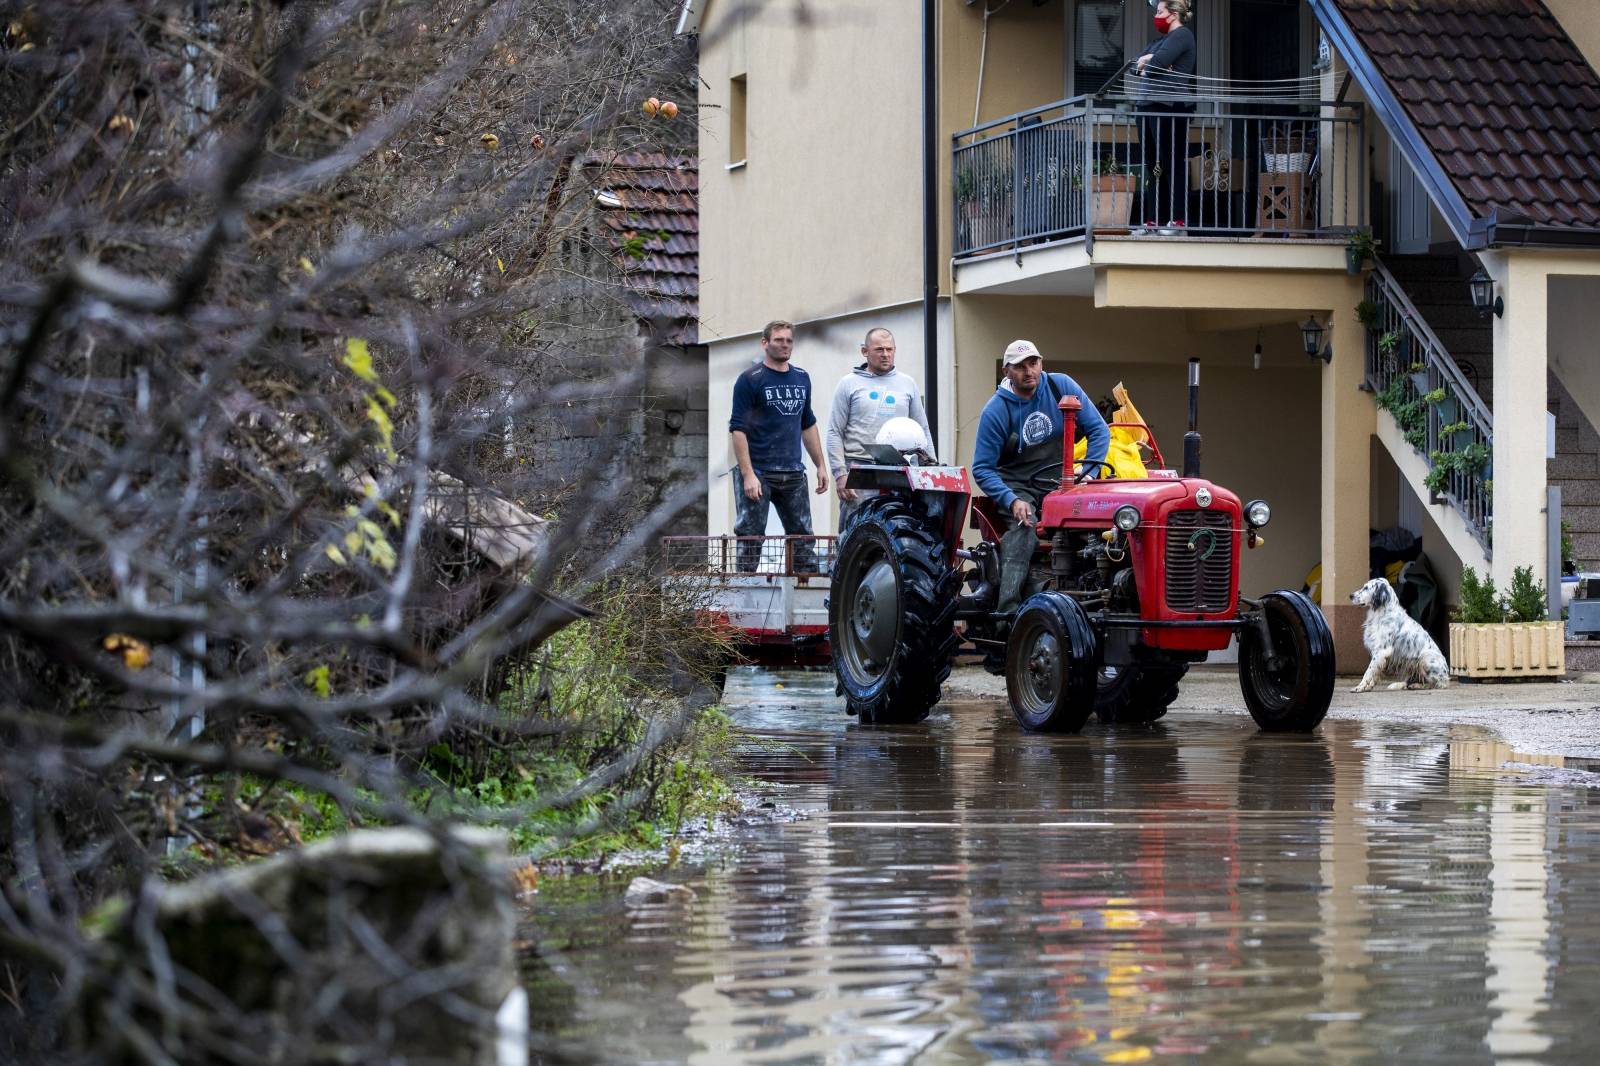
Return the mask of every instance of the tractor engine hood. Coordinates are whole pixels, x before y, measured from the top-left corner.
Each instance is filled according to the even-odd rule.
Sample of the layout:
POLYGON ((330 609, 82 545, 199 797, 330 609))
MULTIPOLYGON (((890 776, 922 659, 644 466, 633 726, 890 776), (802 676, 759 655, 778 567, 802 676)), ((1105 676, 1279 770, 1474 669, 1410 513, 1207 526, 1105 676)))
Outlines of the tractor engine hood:
POLYGON ((1243 509, 1239 497, 1230 491, 1202 478, 1179 479, 1151 478, 1099 480, 1055 490, 1043 499, 1038 526, 1041 536, 1056 528, 1110 528, 1115 510, 1126 505, 1138 507, 1143 525, 1160 525, 1164 516, 1173 510, 1206 509, 1228 512, 1236 525, 1243 509), (1211 496, 1208 505, 1200 502, 1202 490, 1211 496))

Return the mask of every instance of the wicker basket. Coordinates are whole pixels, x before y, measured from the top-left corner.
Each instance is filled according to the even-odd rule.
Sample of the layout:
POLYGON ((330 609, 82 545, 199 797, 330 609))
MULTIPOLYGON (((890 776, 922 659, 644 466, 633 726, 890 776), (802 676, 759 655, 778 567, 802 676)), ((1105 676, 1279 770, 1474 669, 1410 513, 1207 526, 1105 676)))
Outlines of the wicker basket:
POLYGON ((1303 173, 1309 170, 1312 154, 1307 148, 1304 137, 1300 133, 1267 137, 1263 142, 1264 168, 1269 173, 1303 173))

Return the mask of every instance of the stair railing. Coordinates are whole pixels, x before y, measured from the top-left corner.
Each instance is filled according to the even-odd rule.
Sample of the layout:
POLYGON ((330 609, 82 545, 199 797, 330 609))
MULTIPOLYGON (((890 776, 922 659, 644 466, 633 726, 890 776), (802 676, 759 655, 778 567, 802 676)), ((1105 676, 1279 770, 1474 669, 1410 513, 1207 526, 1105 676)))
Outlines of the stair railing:
POLYGON ((1459 512, 1472 535, 1489 554, 1492 524, 1492 415, 1390 271, 1376 260, 1366 283, 1366 299, 1374 306, 1366 338, 1366 380, 1379 402, 1394 417, 1407 441, 1423 456, 1429 470, 1425 486, 1435 501, 1445 500, 1459 512))

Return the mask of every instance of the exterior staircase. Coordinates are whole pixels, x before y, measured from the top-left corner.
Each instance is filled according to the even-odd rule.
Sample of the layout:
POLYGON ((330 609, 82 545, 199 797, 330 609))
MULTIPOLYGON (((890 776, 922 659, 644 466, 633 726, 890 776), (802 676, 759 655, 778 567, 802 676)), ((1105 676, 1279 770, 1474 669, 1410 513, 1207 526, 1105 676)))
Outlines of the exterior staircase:
POLYGON ((1367 277, 1365 302, 1374 310, 1366 337, 1366 383, 1387 413, 1379 418, 1377 434, 1405 480, 1423 503, 1440 532, 1462 564, 1487 572, 1493 503, 1484 477, 1492 452, 1492 416, 1480 393, 1488 370, 1492 369, 1492 332, 1472 308, 1460 257, 1431 255, 1386 257, 1367 277))
MULTIPOLYGON (((1550 381, 1551 410, 1556 416, 1556 457, 1548 462, 1548 476, 1551 484, 1560 486, 1562 493, 1562 518, 1579 573, 1600 571, 1600 435, 1584 416, 1559 380, 1552 373, 1550 381)), ((1567 673, 1600 672, 1600 640, 1568 640, 1566 648, 1567 673)))
POLYGON ((1550 411, 1556 415, 1556 457, 1548 462, 1547 473, 1550 483, 1562 488, 1562 515, 1579 572, 1600 571, 1600 434, 1591 426, 1558 379, 1552 374, 1550 384, 1550 411))
MULTIPOLYGON (((1385 256, 1383 263, 1486 407, 1493 411, 1493 327, 1472 306, 1467 280, 1478 265, 1466 255, 1385 256)), ((1562 489, 1562 517, 1579 572, 1600 572, 1600 433, 1589 422, 1553 372, 1548 379, 1548 410, 1556 416, 1556 455, 1546 463, 1549 483, 1562 489)), ((1600 672, 1600 641, 1568 641, 1567 672, 1600 672)))
POLYGON ((1385 256, 1382 262, 1394 277, 1486 407, 1492 410, 1493 326, 1478 314, 1471 301, 1468 279, 1478 268, 1477 262, 1468 255, 1430 255, 1385 256))

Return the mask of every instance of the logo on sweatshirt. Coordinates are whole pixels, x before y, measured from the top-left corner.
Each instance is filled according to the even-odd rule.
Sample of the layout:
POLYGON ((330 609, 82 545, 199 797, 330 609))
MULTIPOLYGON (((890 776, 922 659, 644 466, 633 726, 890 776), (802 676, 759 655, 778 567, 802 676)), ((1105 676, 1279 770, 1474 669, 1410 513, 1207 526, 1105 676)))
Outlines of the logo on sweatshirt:
POLYGON ((1024 446, 1033 446, 1049 438, 1052 430, 1052 421, 1048 414, 1036 411, 1029 414, 1022 425, 1020 436, 1024 446))
POLYGON ((798 415, 806 404, 807 391, 804 387, 792 386, 769 386, 764 389, 764 399, 767 406, 786 416, 798 415))

